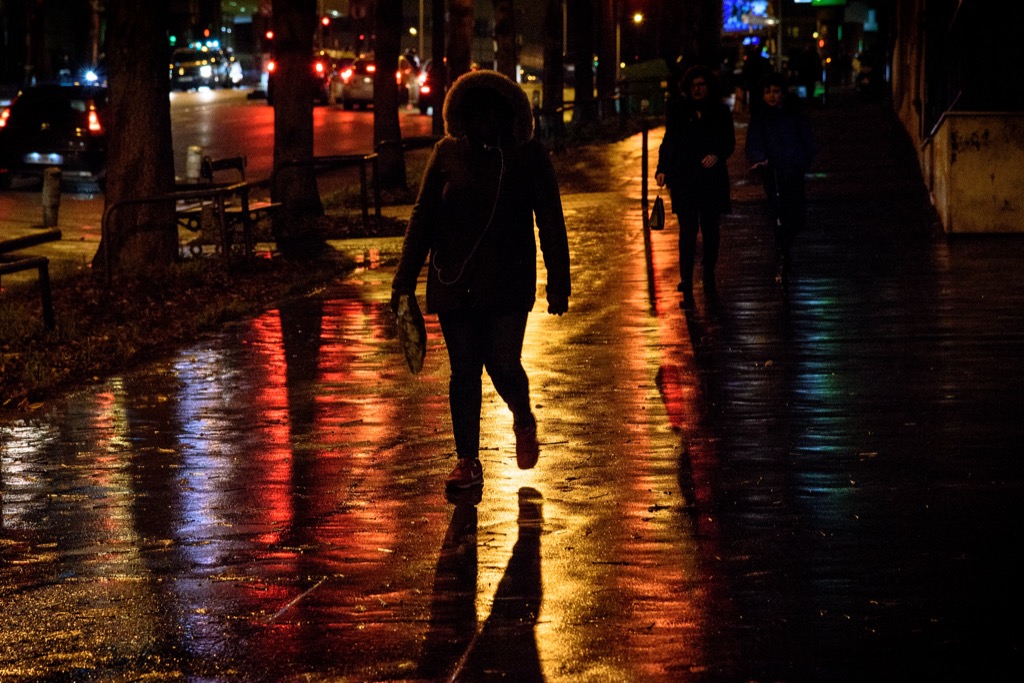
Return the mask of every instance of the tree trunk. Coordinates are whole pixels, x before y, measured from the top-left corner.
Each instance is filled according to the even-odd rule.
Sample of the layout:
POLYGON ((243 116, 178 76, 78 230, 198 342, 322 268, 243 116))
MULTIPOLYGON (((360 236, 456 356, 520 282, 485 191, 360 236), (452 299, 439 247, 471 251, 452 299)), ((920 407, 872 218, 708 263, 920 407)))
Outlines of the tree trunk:
MULTIPOLYGON (((108 27, 107 58, 110 104, 108 122, 108 156, 105 192, 105 209, 123 201, 166 194, 174 188, 174 169, 171 130, 166 45, 168 15, 166 2, 147 0, 110 0, 107 5, 108 27)), ((111 213, 107 232, 93 261, 98 271, 109 264, 113 272, 139 272, 148 268, 165 266, 177 259, 178 243, 173 202, 124 206, 111 213)))
POLYGON ((563 23, 562 0, 547 0, 543 28, 543 40, 542 119, 544 128, 541 132, 548 138, 560 138, 564 136, 564 122, 562 110, 564 97, 563 92, 564 88, 563 23))
POLYGON ((602 104, 602 116, 609 116, 613 112, 611 107, 616 88, 616 76, 618 69, 616 62, 616 37, 617 21, 615 9, 616 5, 615 0, 600 0, 598 9, 597 72, 597 91, 599 99, 602 104))
POLYGON ((103 8, 101 0, 89 0, 89 40, 88 44, 89 48, 89 66, 94 69, 98 66, 101 50, 100 42, 101 40, 101 17, 103 12, 103 8))
POLYGON ((377 70, 374 76, 374 143, 379 155, 379 167, 382 185, 391 188, 405 188, 407 180, 399 119, 399 94, 395 79, 395 69, 399 61, 402 20, 402 0, 377 0, 375 20, 376 32, 376 56, 377 70))
POLYGON ((494 20, 495 70, 517 82, 517 72, 518 58, 516 40, 516 31, 513 0, 493 0, 494 20))
POLYGON ((449 40, 447 54, 447 62, 450 80, 453 81, 471 69, 472 63, 472 45, 474 16, 472 0, 449 0, 449 40))
POLYGON ((721 0, 701 0, 697 2, 681 3, 671 8, 669 20, 678 30, 661 32, 664 40, 673 42, 662 46, 662 53, 667 57, 681 54, 680 66, 684 69, 701 63, 717 70, 721 61, 721 29, 723 12, 721 0))
POLYGON ((431 19, 432 33, 431 44, 432 66, 435 74, 441 74, 439 78, 434 78, 435 98, 437 105, 433 107, 432 118, 432 132, 436 137, 444 134, 443 109, 443 101, 449 85, 449 72, 446 66, 446 39, 445 0, 432 0, 431 9, 431 19))
POLYGON ((574 84, 575 96, 573 121, 578 128, 584 129, 596 121, 596 111, 594 97, 594 70, 593 66, 594 46, 594 23, 593 0, 569 0, 569 26, 571 45, 574 58, 574 84))
POLYGON ((277 68, 275 75, 274 112, 274 156, 271 192, 272 199, 282 203, 282 209, 273 219, 273 233, 278 247, 284 256, 300 258, 320 251, 325 243, 319 223, 323 210, 313 166, 313 97, 310 84, 313 38, 317 25, 317 0, 275 0, 272 21, 277 68))

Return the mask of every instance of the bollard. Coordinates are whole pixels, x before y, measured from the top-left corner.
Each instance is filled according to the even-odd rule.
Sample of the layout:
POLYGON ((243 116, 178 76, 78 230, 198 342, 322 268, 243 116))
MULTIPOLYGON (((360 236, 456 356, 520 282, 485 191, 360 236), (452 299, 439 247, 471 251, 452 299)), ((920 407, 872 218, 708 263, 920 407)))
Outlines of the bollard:
POLYGON ((42 201, 43 215, 43 228, 50 228, 56 227, 58 223, 58 217, 60 202, 60 188, 62 172, 60 168, 54 167, 44 169, 43 176, 42 201))
POLYGON ((198 146, 189 146, 187 151, 186 166, 186 182, 191 183, 198 183, 200 179, 202 162, 202 147, 198 146))

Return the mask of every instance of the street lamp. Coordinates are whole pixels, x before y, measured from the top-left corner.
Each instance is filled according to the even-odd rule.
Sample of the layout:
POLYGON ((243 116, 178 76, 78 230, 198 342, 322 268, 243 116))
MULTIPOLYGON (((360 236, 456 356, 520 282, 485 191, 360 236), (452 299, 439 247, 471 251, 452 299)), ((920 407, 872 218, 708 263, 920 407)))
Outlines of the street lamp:
MULTIPOLYGON (((624 20, 625 10, 621 5, 615 9, 615 79, 617 83, 621 77, 621 70, 626 66, 622 59, 622 24, 624 20)), ((635 27, 639 27, 645 20, 645 15, 640 11, 636 11, 630 18, 635 27)))

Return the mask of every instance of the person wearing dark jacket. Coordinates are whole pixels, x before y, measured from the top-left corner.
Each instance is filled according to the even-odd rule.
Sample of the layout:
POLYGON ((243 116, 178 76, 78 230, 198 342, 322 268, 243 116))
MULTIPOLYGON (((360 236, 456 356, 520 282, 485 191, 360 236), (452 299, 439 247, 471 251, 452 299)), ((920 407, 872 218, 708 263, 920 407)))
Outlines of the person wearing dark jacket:
POLYGON ((735 149, 735 132, 731 112, 715 93, 713 72, 707 67, 693 66, 684 73, 681 86, 682 96, 670 103, 666 116, 665 133, 660 147, 655 179, 659 186, 668 185, 670 192, 672 212, 677 215, 680 226, 679 241, 679 257, 680 279, 678 289, 683 295, 681 306, 687 309, 693 305, 693 274, 698 230, 703 240, 702 273, 706 296, 713 295, 715 287, 714 270, 719 256, 720 234, 720 215, 731 211, 730 188, 726 161, 735 149))
POLYGON ((751 117, 746 137, 745 154, 751 169, 760 172, 781 264, 780 280, 786 285, 790 266, 790 249, 794 236, 805 228, 806 220, 806 202, 805 176, 815 155, 815 145, 813 133, 809 120, 797 107, 796 100, 785 95, 785 80, 779 73, 766 76, 762 83, 763 106, 751 117))
POLYGON ((457 463, 447 480, 448 488, 467 489, 483 483, 482 465, 478 459, 483 368, 512 413, 518 465, 525 469, 535 465, 538 454, 536 419, 531 409, 528 378, 520 360, 528 315, 534 306, 537 284, 536 226, 547 276, 546 293, 549 314, 565 314, 571 292, 568 241, 557 180, 547 151, 533 135, 533 116, 528 96, 514 81, 494 71, 482 70, 466 73, 455 81, 442 104, 446 135, 433 148, 406 231, 401 259, 392 283, 392 308, 402 295, 414 295, 419 275, 427 259, 426 312, 437 314, 450 362, 449 395, 457 463))

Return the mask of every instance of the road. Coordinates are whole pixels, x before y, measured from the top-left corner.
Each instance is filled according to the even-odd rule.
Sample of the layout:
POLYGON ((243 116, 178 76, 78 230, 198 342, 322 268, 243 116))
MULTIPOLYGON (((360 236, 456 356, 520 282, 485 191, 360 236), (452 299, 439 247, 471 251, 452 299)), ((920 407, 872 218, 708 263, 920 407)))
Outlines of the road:
MULTIPOLYGON (((197 145, 212 157, 244 155, 248 158, 248 174, 255 178, 264 178, 270 175, 273 151, 273 108, 261 99, 249 100, 247 90, 219 90, 215 91, 174 92, 171 96, 172 130, 176 175, 184 175, 188 146, 197 145)), ((313 111, 314 131, 314 154, 318 156, 369 152, 373 150, 373 111, 345 111, 339 106, 316 106, 313 111)), ((403 110, 400 117, 404 136, 428 135, 431 131, 431 119, 414 110, 403 110)))
MULTIPOLYGON (((247 157, 247 178, 258 180, 269 177, 273 159, 273 109, 263 99, 248 99, 249 90, 208 90, 171 93, 170 101, 176 177, 184 177, 188 146, 198 145, 211 157, 242 155, 247 157)), ((345 111, 340 107, 317 106, 313 110, 315 155, 331 155, 373 151, 373 111, 345 111)), ((40 186, 26 181, 15 181, 13 191, 0 192, 0 238, 7 236, 5 228, 21 230, 42 223, 40 186)), ((84 229, 88 237, 97 226, 103 210, 103 196, 94 185, 78 185, 63 188, 59 227, 73 231, 84 229)), ((400 115, 403 137, 430 135, 432 118, 418 114, 418 110, 403 110, 400 115)))

